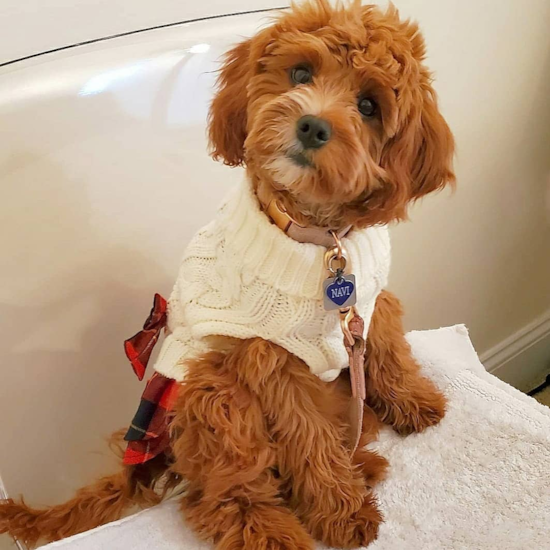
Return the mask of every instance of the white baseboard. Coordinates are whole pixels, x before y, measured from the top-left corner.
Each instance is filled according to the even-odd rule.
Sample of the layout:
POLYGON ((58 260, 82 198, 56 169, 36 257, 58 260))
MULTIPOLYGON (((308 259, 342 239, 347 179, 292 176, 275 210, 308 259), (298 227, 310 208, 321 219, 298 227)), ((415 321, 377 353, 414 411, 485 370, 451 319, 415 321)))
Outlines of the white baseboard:
POLYGON ((550 309, 543 315, 524 327, 481 355, 480 359, 486 369, 494 375, 524 392, 530 391, 543 383, 550 372, 550 309))

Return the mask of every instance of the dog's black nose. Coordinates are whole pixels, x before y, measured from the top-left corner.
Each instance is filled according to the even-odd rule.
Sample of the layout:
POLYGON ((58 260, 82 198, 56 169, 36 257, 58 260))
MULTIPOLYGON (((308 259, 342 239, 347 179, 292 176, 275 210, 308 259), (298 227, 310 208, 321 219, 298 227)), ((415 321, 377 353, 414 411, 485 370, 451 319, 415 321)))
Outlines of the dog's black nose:
POLYGON ((327 143, 330 139, 332 131, 330 123, 323 119, 311 115, 307 115, 299 119, 297 123, 297 137, 303 145, 305 149, 318 149, 327 143))

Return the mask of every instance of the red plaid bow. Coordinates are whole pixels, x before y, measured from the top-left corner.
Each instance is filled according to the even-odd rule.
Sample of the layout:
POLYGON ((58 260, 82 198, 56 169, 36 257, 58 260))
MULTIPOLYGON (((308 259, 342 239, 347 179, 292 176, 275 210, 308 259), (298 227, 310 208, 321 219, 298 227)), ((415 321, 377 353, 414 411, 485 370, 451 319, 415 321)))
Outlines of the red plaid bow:
POLYGON ((153 349, 160 335, 162 329, 165 327, 167 318, 167 303, 165 299, 157 293, 154 297, 154 305, 144 325, 142 330, 124 342, 125 351, 139 380, 143 380, 146 368, 150 358, 153 349))
MULTIPOLYGON (((171 413, 174 407, 177 395, 177 385, 175 381, 155 373, 148 382, 141 399, 140 404, 125 438, 128 442, 128 446, 124 456, 124 464, 131 465, 140 464, 148 461, 157 456, 169 448, 170 443, 169 428, 171 413)), ((125 351, 138 378, 142 380, 153 349, 167 320, 167 302, 161 295, 155 294, 153 307, 144 325, 143 330, 124 342, 125 351)))

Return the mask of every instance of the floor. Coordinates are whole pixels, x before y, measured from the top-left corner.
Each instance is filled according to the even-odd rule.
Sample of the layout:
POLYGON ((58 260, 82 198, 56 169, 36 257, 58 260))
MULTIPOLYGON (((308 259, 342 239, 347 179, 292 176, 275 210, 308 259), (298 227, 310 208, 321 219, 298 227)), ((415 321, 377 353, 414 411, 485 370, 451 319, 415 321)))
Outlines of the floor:
POLYGON ((550 385, 549 385, 533 395, 534 398, 541 403, 545 405, 550 407, 550 385))

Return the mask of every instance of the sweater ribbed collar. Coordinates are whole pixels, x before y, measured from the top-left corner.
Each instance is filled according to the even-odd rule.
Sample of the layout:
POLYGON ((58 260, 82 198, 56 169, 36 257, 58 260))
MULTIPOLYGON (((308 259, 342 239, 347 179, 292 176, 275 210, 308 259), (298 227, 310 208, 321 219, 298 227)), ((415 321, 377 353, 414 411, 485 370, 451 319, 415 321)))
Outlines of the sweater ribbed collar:
MULTIPOLYGON (((322 284, 327 275, 324 263, 325 247, 313 244, 296 242, 270 221, 264 212, 249 180, 245 178, 243 182, 235 188, 221 208, 219 221, 225 226, 226 237, 225 242, 226 253, 231 254, 231 261, 240 271, 245 283, 247 277, 259 279, 279 289, 283 292, 310 298, 322 298, 322 284)), ((341 242, 346 248, 355 249, 366 230, 353 230, 341 242)))

